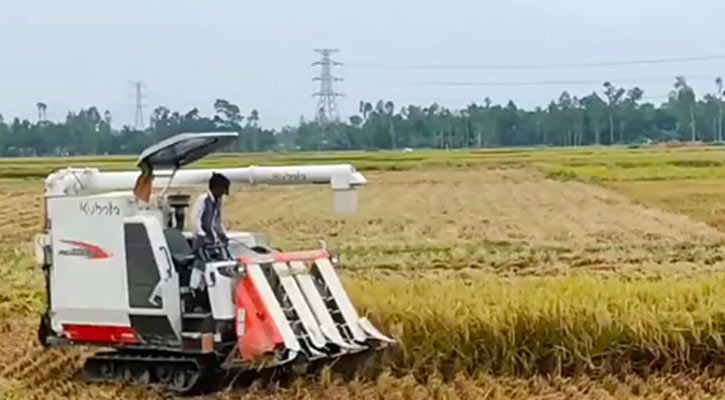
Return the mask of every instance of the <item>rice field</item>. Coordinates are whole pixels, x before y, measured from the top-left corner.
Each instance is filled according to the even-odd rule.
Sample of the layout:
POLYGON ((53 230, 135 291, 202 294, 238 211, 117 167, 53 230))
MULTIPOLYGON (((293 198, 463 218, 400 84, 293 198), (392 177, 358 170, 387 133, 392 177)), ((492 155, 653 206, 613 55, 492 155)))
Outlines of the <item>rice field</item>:
MULTIPOLYGON (((344 282, 360 311, 400 343, 381 360, 383 372, 378 378, 345 382, 326 374, 316 381, 298 382, 287 388, 230 388, 208 398, 236 399, 381 398, 421 399, 578 398, 723 398, 725 390, 721 377, 725 372, 725 225, 721 168, 725 150, 718 148, 600 150, 602 149, 292 155, 259 156, 227 155, 207 161, 206 167, 289 163, 352 162, 365 172, 370 184, 359 191, 359 212, 349 216, 330 214, 332 194, 319 187, 233 187, 224 218, 233 229, 267 232, 273 245, 287 250, 317 247, 319 238, 342 257, 344 282)), ((0 360, 0 398, 146 399, 168 397, 154 389, 84 384, 77 375, 87 349, 43 351, 35 341, 37 317, 43 305, 42 275, 34 266, 31 240, 42 224, 42 175, 55 166, 88 163, 112 170, 132 166, 132 158, 0 161, 0 360)))

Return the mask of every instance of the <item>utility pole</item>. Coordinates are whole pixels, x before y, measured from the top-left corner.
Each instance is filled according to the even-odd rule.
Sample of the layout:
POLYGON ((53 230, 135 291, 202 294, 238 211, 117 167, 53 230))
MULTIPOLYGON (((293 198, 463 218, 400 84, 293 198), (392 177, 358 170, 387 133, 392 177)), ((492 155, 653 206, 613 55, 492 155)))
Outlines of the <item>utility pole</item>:
POLYGON ((320 90, 312 95, 318 97, 318 101, 315 116, 316 121, 323 126, 339 120, 338 108, 336 98, 342 96, 342 94, 334 91, 333 86, 334 82, 342 81, 342 78, 335 77, 332 73, 332 67, 344 65, 331 59, 332 54, 340 51, 337 49, 314 49, 314 51, 322 55, 321 60, 314 63, 312 65, 321 67, 320 75, 312 80, 320 82, 320 90))
POLYGON ((143 94, 143 90, 145 87, 145 83, 141 81, 135 81, 131 83, 135 89, 135 111, 134 128, 138 130, 144 130, 144 122, 143 109, 144 107, 143 100, 145 96, 143 94))

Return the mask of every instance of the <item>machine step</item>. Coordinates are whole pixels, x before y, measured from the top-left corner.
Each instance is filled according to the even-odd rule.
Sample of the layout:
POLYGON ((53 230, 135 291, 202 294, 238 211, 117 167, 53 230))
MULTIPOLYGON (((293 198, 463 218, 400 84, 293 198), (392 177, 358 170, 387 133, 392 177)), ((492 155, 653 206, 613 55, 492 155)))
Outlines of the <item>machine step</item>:
POLYGON ((183 314, 183 318, 188 319, 204 319, 212 317, 212 313, 208 312, 206 313, 185 313, 183 314))
POLYGON ((182 315, 182 327, 184 332, 200 332, 198 333, 214 332, 214 319, 212 313, 187 313, 182 315))

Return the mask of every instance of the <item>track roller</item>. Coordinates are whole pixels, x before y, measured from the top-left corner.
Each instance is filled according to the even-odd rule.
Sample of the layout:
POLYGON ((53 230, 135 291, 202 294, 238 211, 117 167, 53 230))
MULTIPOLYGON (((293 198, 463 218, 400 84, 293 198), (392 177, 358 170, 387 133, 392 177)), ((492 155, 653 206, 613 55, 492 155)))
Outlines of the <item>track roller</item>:
POLYGON ((84 379, 89 382, 129 382, 135 385, 158 385, 179 394, 192 394, 202 392, 214 383, 214 375, 212 374, 214 363, 208 359, 185 356, 167 355, 153 355, 133 353, 111 352, 97 354, 87 359, 83 368, 84 379))

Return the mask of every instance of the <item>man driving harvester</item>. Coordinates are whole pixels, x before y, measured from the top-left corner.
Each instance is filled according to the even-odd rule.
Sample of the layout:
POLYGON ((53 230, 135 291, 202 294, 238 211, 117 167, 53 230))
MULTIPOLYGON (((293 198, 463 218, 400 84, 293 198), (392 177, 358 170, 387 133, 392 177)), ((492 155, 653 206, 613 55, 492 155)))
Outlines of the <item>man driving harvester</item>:
POLYGON ((213 173, 209 181, 209 190, 198 197, 194 205, 193 212, 193 223, 194 233, 193 252, 198 253, 204 249, 215 246, 224 245, 229 241, 222 223, 222 197, 229 194, 230 180, 223 175, 218 173, 213 173))
POLYGON ((194 237, 192 250, 198 259, 191 273, 190 288, 197 290, 203 289, 203 276, 204 264, 203 260, 209 257, 209 253, 220 254, 211 250, 219 250, 219 246, 224 246, 229 242, 222 221, 222 197, 229 194, 230 180, 221 174, 212 173, 209 183, 208 191, 200 195, 194 204, 192 218, 192 226, 194 230, 194 237))

